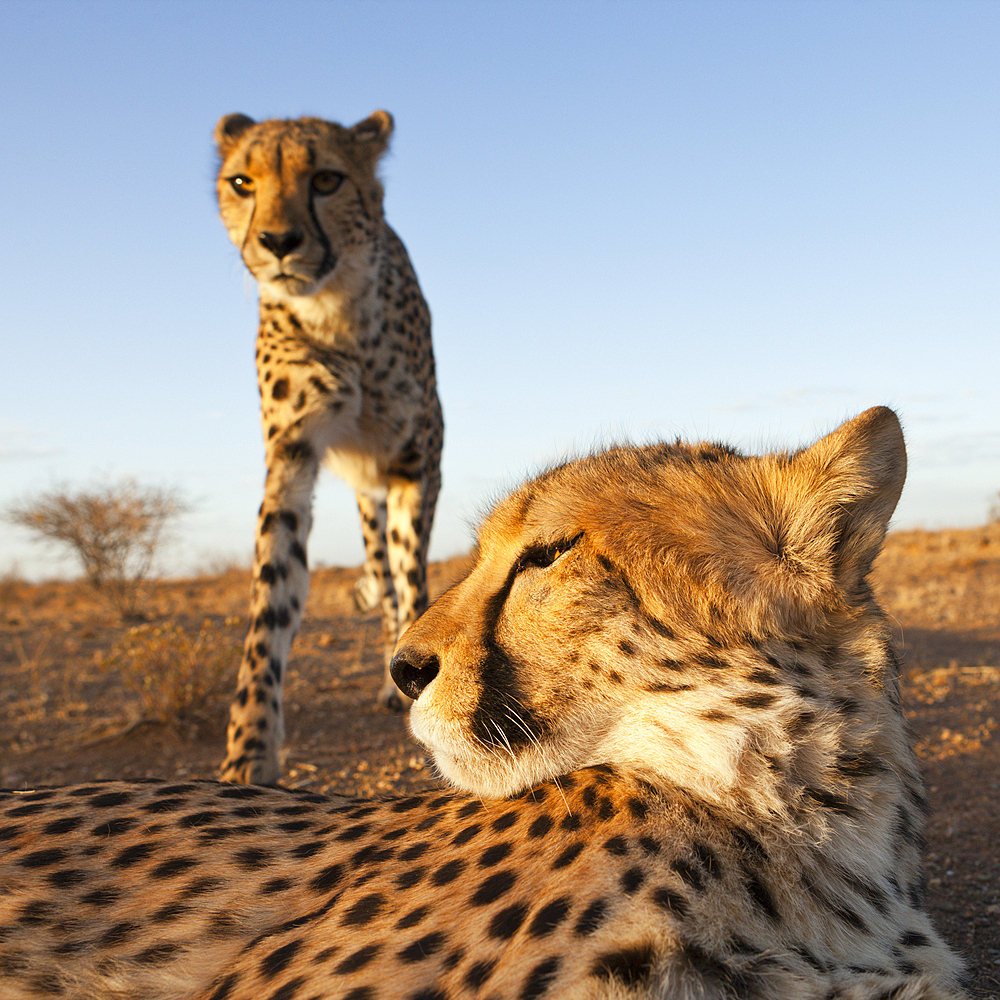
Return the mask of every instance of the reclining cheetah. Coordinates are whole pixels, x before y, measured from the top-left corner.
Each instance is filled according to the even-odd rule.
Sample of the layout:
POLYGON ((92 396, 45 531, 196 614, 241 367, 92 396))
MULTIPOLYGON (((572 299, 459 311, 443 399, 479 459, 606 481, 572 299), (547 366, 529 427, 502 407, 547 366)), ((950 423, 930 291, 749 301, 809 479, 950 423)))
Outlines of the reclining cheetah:
POLYGON ((474 569, 406 632, 393 660, 393 677, 414 702, 410 724, 445 776, 460 789, 371 802, 260 788, 206 783, 114 783, 0 796, 0 964, 4 997, 397 1000, 480 998, 599 1000, 957 1000, 960 963, 935 934, 921 905, 920 843, 925 800, 900 707, 891 632, 865 581, 902 488, 906 451, 892 411, 873 408, 804 451, 751 458, 712 444, 619 448, 552 469, 501 502, 482 526, 474 569))
POLYGON ((386 672, 379 703, 400 710, 406 704, 387 673, 394 642, 426 606, 426 554, 439 485, 443 422, 437 393, 429 314, 404 246, 383 218, 383 190, 375 171, 394 127, 390 114, 380 110, 350 129, 315 118, 257 123, 241 113, 222 118, 214 133, 221 161, 216 188, 223 222, 259 285, 260 313, 257 365, 268 474, 257 526, 249 629, 230 715, 223 781, 271 784, 280 778, 279 751, 283 738, 282 684, 291 644, 301 620, 309 585, 306 553, 314 485, 322 459, 356 489, 366 552, 365 572, 355 593, 363 610, 382 602, 386 672))

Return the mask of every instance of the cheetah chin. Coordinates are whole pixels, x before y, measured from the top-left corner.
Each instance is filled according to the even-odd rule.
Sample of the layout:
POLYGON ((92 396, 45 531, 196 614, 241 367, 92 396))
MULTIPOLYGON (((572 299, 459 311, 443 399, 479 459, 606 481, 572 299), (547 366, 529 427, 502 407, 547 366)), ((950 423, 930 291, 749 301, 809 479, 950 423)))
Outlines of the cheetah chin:
POLYGON ((413 701, 412 726, 454 788, 368 802, 239 784, 123 782, 0 794, 0 997, 171 1000, 947 1000, 961 1000, 961 962, 937 936, 923 907, 920 855, 926 803, 903 715, 890 627, 866 580, 903 486, 906 458, 899 422, 891 410, 876 407, 804 450, 752 458, 713 443, 619 447, 550 469, 503 500, 481 524, 473 569, 405 632, 391 664, 394 680, 413 701))

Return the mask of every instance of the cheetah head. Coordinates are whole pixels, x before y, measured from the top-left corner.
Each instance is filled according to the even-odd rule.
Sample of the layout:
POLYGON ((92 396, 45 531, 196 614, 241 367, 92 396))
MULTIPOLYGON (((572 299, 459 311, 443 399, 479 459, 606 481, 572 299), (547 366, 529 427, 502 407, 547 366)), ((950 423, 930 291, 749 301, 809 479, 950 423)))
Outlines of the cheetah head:
POLYGON ((365 279, 373 242, 383 223, 383 190, 374 170, 386 149, 393 129, 392 117, 385 111, 378 111, 349 129, 317 118, 255 122, 244 114, 226 115, 216 126, 215 139, 220 159, 217 188, 220 212, 230 236, 264 292, 277 297, 312 295, 336 283, 350 290, 365 279))
MULTIPOLYGON (((394 680, 414 701, 409 722, 415 737, 429 749, 440 772, 455 785, 483 796, 505 797, 580 767, 602 764, 621 765, 708 794, 753 781, 755 772, 791 753, 789 730, 804 710, 784 668, 806 648, 827 649, 865 639, 857 631, 872 614, 883 624, 865 581, 902 488, 906 462, 900 425, 892 410, 876 407, 801 452, 748 457, 718 445, 667 444, 616 448, 551 469, 500 502, 479 528, 476 559, 467 577, 439 598, 399 641, 392 666, 394 680)), ((841 684, 880 684, 857 666, 844 677, 816 666, 816 697, 835 697, 841 684)))

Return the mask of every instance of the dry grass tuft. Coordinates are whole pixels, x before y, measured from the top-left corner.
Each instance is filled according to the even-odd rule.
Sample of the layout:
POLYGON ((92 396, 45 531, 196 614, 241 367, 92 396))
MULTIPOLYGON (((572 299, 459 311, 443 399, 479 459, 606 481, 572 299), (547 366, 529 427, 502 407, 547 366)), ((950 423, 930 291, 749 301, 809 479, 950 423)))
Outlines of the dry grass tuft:
POLYGON ((221 619, 205 618, 197 632, 190 632, 179 623, 171 621, 133 626, 115 643, 110 653, 101 658, 100 667, 118 672, 123 687, 139 696, 144 720, 173 724, 202 721, 216 710, 220 699, 229 694, 240 658, 240 631, 244 623, 242 618, 234 616, 221 619))

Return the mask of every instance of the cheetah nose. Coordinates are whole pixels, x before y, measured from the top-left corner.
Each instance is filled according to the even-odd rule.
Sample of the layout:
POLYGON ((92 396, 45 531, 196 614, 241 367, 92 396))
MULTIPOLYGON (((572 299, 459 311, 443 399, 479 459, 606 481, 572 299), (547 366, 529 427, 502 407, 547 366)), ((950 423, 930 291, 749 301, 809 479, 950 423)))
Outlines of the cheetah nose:
POLYGON ((303 234, 298 230, 292 229, 279 234, 267 231, 259 232, 258 241, 277 258, 281 259, 300 245, 303 239, 303 234))
POLYGON ((394 655, 390 664, 390 674, 397 687, 409 698, 416 700, 424 689, 434 680, 440 670, 440 662, 435 654, 423 654, 405 647, 394 655))

